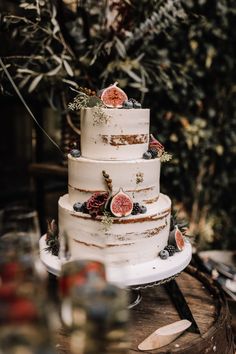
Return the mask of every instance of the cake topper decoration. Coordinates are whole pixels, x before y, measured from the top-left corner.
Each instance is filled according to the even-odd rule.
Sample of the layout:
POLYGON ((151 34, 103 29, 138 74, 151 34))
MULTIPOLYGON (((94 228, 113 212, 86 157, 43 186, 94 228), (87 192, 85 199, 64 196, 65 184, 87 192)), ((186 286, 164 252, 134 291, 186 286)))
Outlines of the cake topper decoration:
POLYGON ((76 92, 77 92, 77 94, 74 98, 73 101, 68 104, 68 108, 74 111, 81 110, 79 109, 84 108, 91 107, 89 108, 96 107, 105 107, 101 99, 96 95, 95 91, 93 91, 89 89, 80 87, 79 90, 73 89, 72 90, 76 92))
POLYGON ((111 108, 122 108, 124 102, 129 100, 125 92, 117 86, 118 82, 115 82, 114 84, 102 90, 101 95, 101 99, 105 106, 111 108))
POLYGON ((105 113, 101 108, 111 108, 138 109, 142 108, 141 104, 133 98, 129 98, 124 91, 117 86, 119 82, 115 82, 115 83, 103 89, 97 93, 93 90, 83 87, 79 87, 78 89, 70 88, 77 93, 76 97, 68 104, 68 108, 74 111, 80 110, 82 108, 96 108, 97 110, 94 114, 94 116, 99 116, 98 118, 94 117, 94 123, 97 125, 103 123, 107 123, 108 117, 104 117, 105 113), (103 117, 100 116, 103 115, 103 117))
POLYGON ((74 101, 69 103, 68 108, 74 111, 75 111, 79 110, 83 108, 93 108, 93 125, 96 126, 107 124, 111 117, 101 108, 106 108, 106 107, 101 99, 97 94, 96 96, 96 92, 87 88, 79 87, 79 90, 72 89, 72 90, 77 92, 77 96, 72 100, 74 101))

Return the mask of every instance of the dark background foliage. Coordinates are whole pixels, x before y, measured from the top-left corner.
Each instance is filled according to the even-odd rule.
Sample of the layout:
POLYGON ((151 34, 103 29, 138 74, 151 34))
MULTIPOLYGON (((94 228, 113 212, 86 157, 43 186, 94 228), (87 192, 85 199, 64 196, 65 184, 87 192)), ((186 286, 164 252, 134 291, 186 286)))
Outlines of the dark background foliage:
MULTIPOLYGON (((17 7, 14 1, 9 1, 8 6, 2 6, 1 29, 2 42, 7 44, 1 48, 4 62, 21 91, 29 101, 36 99, 58 111, 62 116, 71 114, 67 111, 67 104, 72 98, 74 94, 70 87, 84 86, 98 90, 116 81, 124 88, 128 95, 142 102, 143 106, 151 108, 151 129, 154 134, 174 156, 173 160, 162 168, 161 189, 172 197, 175 206, 179 213, 189 220, 190 233, 195 235, 201 247, 208 245, 223 248, 235 247, 236 240, 234 223, 235 209, 235 189, 236 115, 235 62, 236 33, 234 26, 236 19, 236 7, 233 0, 199 0, 183 2, 178 0, 154 1, 145 0, 101 1, 89 0, 82 2, 55 0, 25 0, 17 7)), ((2 70, 0 71, 2 95, 15 95, 2 70)))

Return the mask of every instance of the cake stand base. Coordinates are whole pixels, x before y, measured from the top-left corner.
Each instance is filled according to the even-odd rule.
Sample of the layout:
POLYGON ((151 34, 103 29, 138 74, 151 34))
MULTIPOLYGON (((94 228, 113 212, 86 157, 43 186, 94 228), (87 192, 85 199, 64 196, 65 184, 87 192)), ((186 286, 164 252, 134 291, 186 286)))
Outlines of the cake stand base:
MULTIPOLYGON (((192 248, 190 243, 187 240, 183 251, 177 252, 171 257, 165 260, 163 260, 158 257, 152 261, 146 262, 140 264, 124 266, 122 270, 125 275, 125 279, 123 285, 137 289, 162 284, 167 281, 171 280, 176 276, 190 263, 192 255, 192 248)), ((58 276, 60 275, 61 267, 61 262, 59 258, 46 251, 46 234, 40 238, 39 246, 40 250, 40 256, 41 260, 48 272, 58 276)), ((109 266, 107 270, 107 275, 108 281, 120 284, 120 268, 109 266)))

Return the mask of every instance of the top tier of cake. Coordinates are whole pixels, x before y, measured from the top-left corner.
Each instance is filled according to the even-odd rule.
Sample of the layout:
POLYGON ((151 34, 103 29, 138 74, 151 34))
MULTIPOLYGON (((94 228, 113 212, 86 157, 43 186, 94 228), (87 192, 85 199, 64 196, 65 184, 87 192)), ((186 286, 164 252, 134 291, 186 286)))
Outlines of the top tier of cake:
POLYGON ((149 142, 149 130, 150 124, 149 109, 106 109, 94 107, 96 108, 87 108, 81 109, 81 155, 86 158, 97 160, 129 160, 142 158, 144 152, 147 151, 149 142))

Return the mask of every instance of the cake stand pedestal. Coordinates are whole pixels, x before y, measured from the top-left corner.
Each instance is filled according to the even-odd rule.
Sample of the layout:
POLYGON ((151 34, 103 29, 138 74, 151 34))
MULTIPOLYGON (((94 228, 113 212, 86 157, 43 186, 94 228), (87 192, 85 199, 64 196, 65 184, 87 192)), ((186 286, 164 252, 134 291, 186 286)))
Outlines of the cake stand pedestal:
MULTIPOLYGON (((123 270, 125 272, 126 278, 122 285, 137 290, 144 288, 162 284, 172 279, 182 272, 185 267, 190 263, 192 255, 192 248, 190 243, 187 240, 183 251, 177 252, 171 257, 165 260, 161 260, 158 256, 155 260, 135 265, 126 265, 123 270)), ((58 276, 60 275, 61 267, 61 262, 59 258, 46 251, 46 235, 41 237, 39 244, 41 260, 48 272, 58 276)), ((120 271, 119 267, 109 266, 107 270, 107 278, 109 282, 120 284, 119 277, 120 279, 120 271)))

